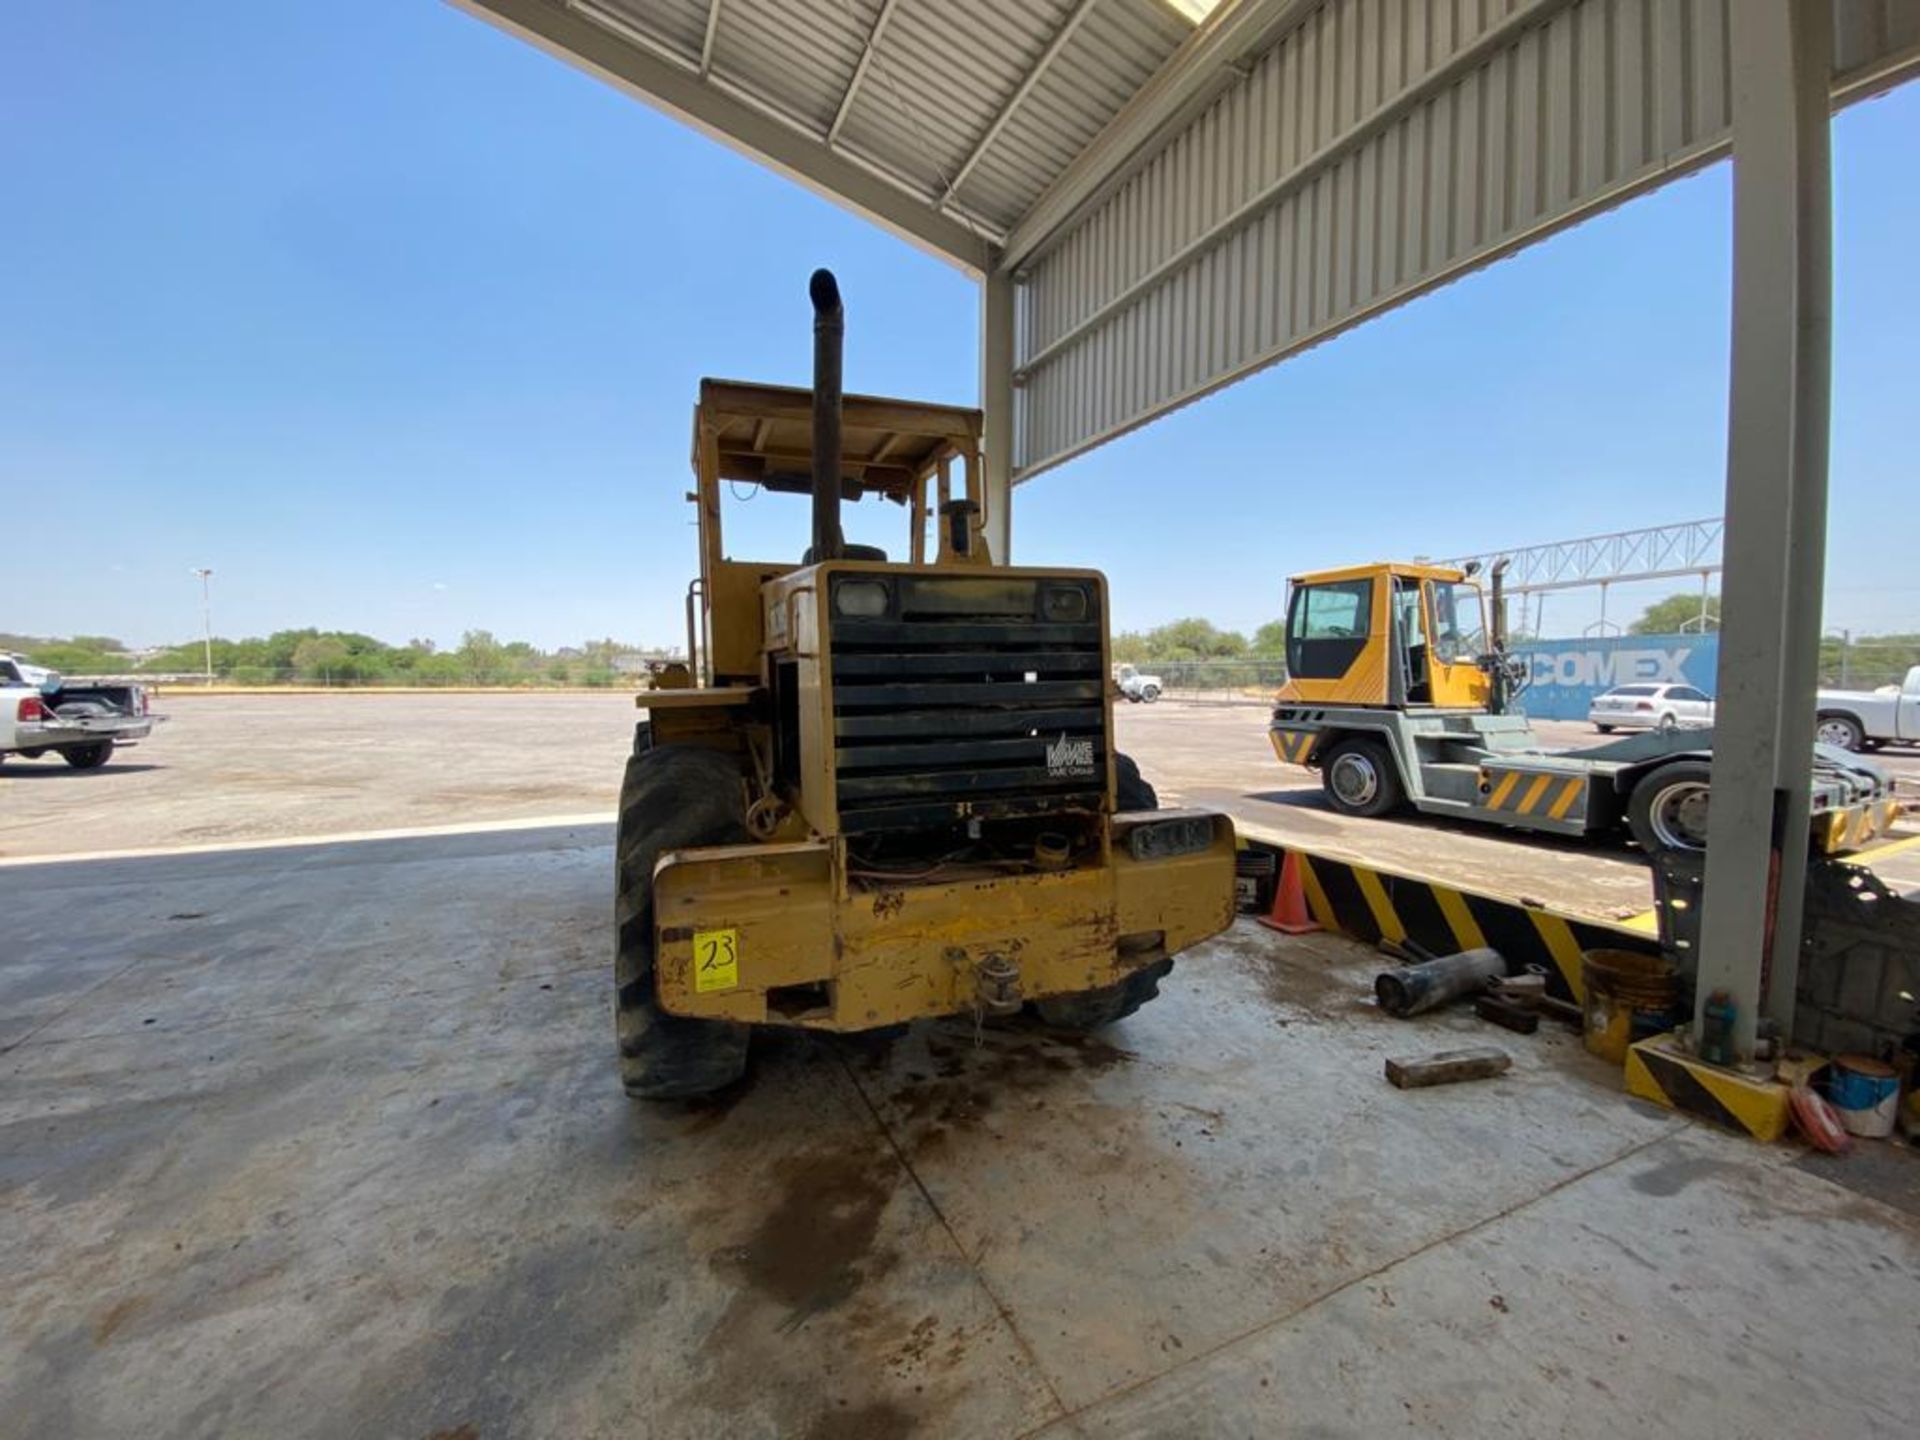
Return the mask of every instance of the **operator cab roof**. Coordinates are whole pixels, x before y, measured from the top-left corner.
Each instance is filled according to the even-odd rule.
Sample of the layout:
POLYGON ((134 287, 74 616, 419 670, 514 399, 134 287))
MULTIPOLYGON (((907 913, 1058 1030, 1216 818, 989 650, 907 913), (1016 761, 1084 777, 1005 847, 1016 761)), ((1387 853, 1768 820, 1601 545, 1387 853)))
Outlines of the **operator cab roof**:
POLYGON ((1365 579, 1384 573, 1415 578, 1457 582, 1477 578, 1456 567, 1417 562, 1378 561, 1369 563, 1304 573, 1290 577, 1290 585, 1306 585, 1365 579))
MULTIPOLYGON (((846 393, 842 406, 842 496, 854 500, 873 493, 903 504, 909 499, 915 479, 930 472, 942 458, 964 456, 978 450, 982 421, 977 409, 846 393)), ((805 494, 811 491, 812 393, 809 389, 707 378, 702 380, 694 427, 695 469, 702 426, 710 426, 718 441, 718 474, 721 479, 760 484, 771 490, 805 494)))

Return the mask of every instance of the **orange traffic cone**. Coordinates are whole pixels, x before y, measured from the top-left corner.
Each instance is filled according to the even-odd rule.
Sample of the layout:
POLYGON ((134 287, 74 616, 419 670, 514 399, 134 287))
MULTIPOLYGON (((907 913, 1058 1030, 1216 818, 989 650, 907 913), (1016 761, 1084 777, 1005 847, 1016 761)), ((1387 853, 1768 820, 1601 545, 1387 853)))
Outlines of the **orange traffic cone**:
POLYGON ((1288 934, 1303 934, 1319 931, 1322 927, 1312 919, 1306 902, 1299 860, 1295 852, 1288 850, 1284 854, 1270 915, 1257 918, 1263 926, 1288 934))

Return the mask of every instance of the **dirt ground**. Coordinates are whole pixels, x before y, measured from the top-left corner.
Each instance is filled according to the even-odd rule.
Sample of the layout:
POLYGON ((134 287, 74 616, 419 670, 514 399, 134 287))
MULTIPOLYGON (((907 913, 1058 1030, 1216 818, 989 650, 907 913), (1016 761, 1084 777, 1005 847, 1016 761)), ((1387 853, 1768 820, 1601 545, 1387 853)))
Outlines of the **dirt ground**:
POLYGON ((205 696, 178 690, 161 696, 156 708, 169 717, 148 740, 121 752, 100 772, 76 772, 56 760, 8 761, 0 771, 0 856, 112 851, 341 834, 569 815, 611 816, 638 712, 629 693, 388 695, 376 692, 205 696))

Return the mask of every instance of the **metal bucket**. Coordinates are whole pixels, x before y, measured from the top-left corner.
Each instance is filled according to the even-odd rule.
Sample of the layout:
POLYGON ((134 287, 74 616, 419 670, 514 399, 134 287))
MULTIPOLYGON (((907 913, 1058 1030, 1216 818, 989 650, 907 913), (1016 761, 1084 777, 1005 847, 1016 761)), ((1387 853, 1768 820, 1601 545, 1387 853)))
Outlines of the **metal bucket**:
POLYGON ((1841 1125, 1851 1134, 1866 1138, 1881 1138, 1892 1134, 1899 1092, 1898 1072, 1892 1066, 1867 1056, 1842 1055, 1834 1058, 1828 1085, 1828 1098, 1838 1115, 1841 1125))
POLYGON ((1582 953, 1582 971, 1585 994, 1582 1025, 1587 1050, 1616 1064, 1624 1064, 1637 1017, 1650 1022, 1650 1028, 1662 1027, 1669 1021, 1677 999, 1677 976, 1673 965, 1661 956, 1613 949, 1596 949, 1582 953))

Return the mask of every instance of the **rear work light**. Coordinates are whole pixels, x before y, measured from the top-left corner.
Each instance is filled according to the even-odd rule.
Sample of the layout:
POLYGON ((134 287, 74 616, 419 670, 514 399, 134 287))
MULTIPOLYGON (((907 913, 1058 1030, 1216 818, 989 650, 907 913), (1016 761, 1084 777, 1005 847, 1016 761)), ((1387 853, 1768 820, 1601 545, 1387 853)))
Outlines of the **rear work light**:
POLYGON ((28 695, 18 702, 16 722, 26 722, 43 721, 50 717, 43 700, 37 695, 28 695))
POLYGON ((1213 831, 1211 817, 1197 816, 1143 824, 1132 828, 1128 837, 1130 853, 1134 859, 1144 861, 1169 858, 1203 852, 1211 846, 1213 831))

